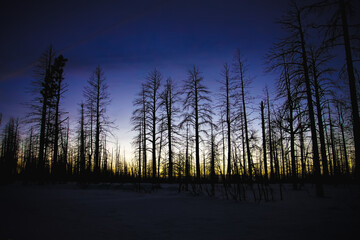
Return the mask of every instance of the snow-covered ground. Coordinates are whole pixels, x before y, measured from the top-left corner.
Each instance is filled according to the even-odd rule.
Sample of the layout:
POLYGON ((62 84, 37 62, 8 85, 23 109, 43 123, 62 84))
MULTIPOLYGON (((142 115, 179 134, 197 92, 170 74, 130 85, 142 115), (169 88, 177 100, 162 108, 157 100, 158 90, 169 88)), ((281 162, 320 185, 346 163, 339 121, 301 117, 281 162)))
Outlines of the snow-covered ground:
POLYGON ((210 197, 206 194, 195 196, 188 192, 177 193, 178 185, 164 185, 158 191, 150 193, 132 191, 132 184, 124 185, 91 185, 85 189, 76 184, 50 185, 28 185, 14 184, 0 187, 0 239, 122 239, 278 239, 350 239, 354 234, 359 235, 360 211, 360 193, 359 186, 325 186, 325 198, 316 198, 314 186, 307 185, 298 191, 293 191, 290 185, 286 185, 283 192, 284 200, 279 199, 278 185, 273 185, 275 201, 256 201, 250 200, 244 201, 224 200, 223 196, 215 197, 210 197))

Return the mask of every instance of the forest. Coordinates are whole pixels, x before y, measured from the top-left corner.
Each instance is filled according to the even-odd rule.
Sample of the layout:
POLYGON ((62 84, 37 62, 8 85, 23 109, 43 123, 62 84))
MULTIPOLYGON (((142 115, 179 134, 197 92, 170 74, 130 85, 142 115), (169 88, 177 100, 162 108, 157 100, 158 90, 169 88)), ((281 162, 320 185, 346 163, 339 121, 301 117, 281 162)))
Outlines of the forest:
POLYGON ((321 1, 305 6, 292 2, 283 16, 276 20, 282 28, 284 37, 275 42, 264 58, 264 71, 277 75, 276 92, 270 92, 268 88, 263 88, 263 98, 254 98, 251 92, 255 80, 247 71, 247 66, 251 64, 242 53, 241 48, 235 50, 228 62, 219 67, 220 78, 217 92, 210 92, 201 69, 195 64, 188 70, 186 79, 165 78, 156 66, 147 75, 133 100, 133 112, 131 117, 132 131, 135 137, 131 141, 133 155, 129 158, 122 152, 120 146, 109 143, 117 121, 107 116, 107 107, 112 103, 105 75, 106 70, 99 66, 92 72, 82 93, 83 101, 78 103, 77 125, 70 125, 70 116, 62 106, 63 96, 72 85, 65 78, 67 58, 50 45, 40 56, 34 69, 35 78, 31 88, 32 102, 26 103, 28 111, 24 119, 10 118, 9 122, 0 122, 1 129, 0 176, 1 183, 10 183, 14 181, 48 183, 79 182, 83 184, 103 182, 124 183, 135 183, 140 188, 143 183, 151 183, 155 187, 162 183, 179 183, 179 190, 187 191, 189 186, 209 185, 210 194, 215 194, 214 185, 219 184, 228 187, 249 184, 290 183, 295 190, 305 183, 315 184, 317 197, 324 196, 323 185, 334 183, 360 183, 360 165, 359 74, 360 38, 358 13, 354 12, 350 1, 341 0, 336 1, 321 1))

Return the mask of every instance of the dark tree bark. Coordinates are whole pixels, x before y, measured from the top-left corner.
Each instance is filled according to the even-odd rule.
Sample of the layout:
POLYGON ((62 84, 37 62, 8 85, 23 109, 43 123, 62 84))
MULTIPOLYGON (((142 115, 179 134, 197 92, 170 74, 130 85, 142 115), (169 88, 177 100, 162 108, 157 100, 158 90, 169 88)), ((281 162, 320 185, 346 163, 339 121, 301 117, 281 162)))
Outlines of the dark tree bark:
POLYGON ((143 162, 143 172, 145 179, 147 176, 147 119, 146 115, 147 111, 147 106, 145 90, 145 86, 143 84, 142 87, 142 127, 143 133, 142 144, 143 162))
POLYGON ((346 174, 348 177, 350 173, 349 162, 347 154, 347 148, 345 135, 344 122, 343 112, 341 107, 339 103, 338 108, 338 118, 341 133, 343 149, 344 153, 343 155, 345 159, 345 168, 346 174))
POLYGON ((321 181, 320 163, 319 156, 318 146, 316 132, 316 126, 314 114, 312 95, 310 79, 309 74, 308 63, 308 59, 306 49, 306 45, 305 41, 304 32, 302 25, 301 13, 299 9, 295 9, 297 10, 296 14, 298 27, 297 29, 299 34, 300 39, 301 50, 302 66, 304 73, 304 77, 306 88, 306 92, 308 108, 310 124, 311 135, 312 143, 313 156, 314 172, 316 184, 316 192, 317 196, 322 197, 323 195, 323 187, 321 181))
MULTIPOLYGON (((111 123, 106 113, 106 107, 110 104, 110 100, 108 90, 108 86, 106 83, 103 70, 100 66, 97 66, 95 70, 90 77, 88 81, 88 85, 85 89, 84 94, 86 99, 86 103, 90 117, 89 121, 90 123, 90 148, 92 148, 92 133, 93 121, 95 126, 94 153, 94 170, 95 176, 100 174, 101 160, 101 152, 100 145, 101 135, 105 136, 108 128, 110 127, 111 123)), ((90 158, 92 154, 92 149, 90 151, 90 158)))
POLYGON ((171 78, 168 78, 166 82, 165 88, 162 94, 162 104, 165 108, 166 124, 167 137, 168 145, 168 179, 172 182, 174 165, 173 160, 173 146, 175 134, 178 134, 177 127, 174 121, 178 116, 180 112, 179 108, 174 105, 181 100, 179 97, 180 93, 176 89, 174 84, 171 78))
POLYGON ((226 115, 227 135, 227 142, 228 152, 227 156, 228 160, 227 165, 228 163, 227 175, 230 176, 231 174, 231 162, 232 164, 231 157, 231 116, 230 97, 230 81, 229 83, 230 78, 229 74, 230 70, 230 68, 227 64, 225 65, 224 66, 225 88, 226 90, 226 115))
POLYGON ((80 125, 80 174, 83 175, 84 175, 86 166, 85 165, 86 160, 85 143, 85 127, 84 110, 84 105, 83 103, 79 106, 81 106, 81 111, 80 109, 81 114, 80 125))
POLYGON ((189 110, 190 114, 187 115, 187 120, 185 121, 190 121, 194 127, 195 135, 195 156, 196 176, 199 181, 200 179, 200 136, 201 126, 210 122, 211 118, 211 109, 208 103, 212 101, 210 99, 208 96, 209 92, 206 87, 202 83, 203 79, 199 70, 197 67, 193 66, 193 67, 188 73, 188 77, 185 81, 184 88, 185 97, 184 104, 184 110, 189 110))
POLYGON ((146 178, 147 176, 147 140, 148 136, 147 131, 147 126, 148 118, 147 114, 148 110, 148 100, 146 94, 145 86, 143 83, 141 86, 142 88, 137 97, 132 104, 137 108, 132 112, 131 122, 133 126, 132 130, 138 132, 138 133, 134 140, 133 139, 133 144, 138 147, 138 162, 139 160, 138 167, 139 167, 138 172, 139 178, 143 177, 146 178))
POLYGON ((239 86, 241 94, 241 101, 243 114, 244 126, 245 139, 248 168, 248 175, 250 181, 252 178, 252 163, 251 158, 250 143, 248 127, 248 123, 246 107, 245 92, 245 80, 244 71, 245 71, 243 63, 240 52, 240 50, 237 50, 234 60, 235 60, 234 64, 236 73, 239 75, 238 78, 240 82, 240 86, 239 86))
POLYGON ((44 53, 40 63, 40 70, 39 68, 40 74, 44 77, 40 84, 42 88, 41 91, 41 100, 42 108, 41 113, 40 128, 38 156, 38 165, 37 167, 39 171, 39 176, 42 182, 45 174, 45 156, 46 156, 45 152, 46 148, 45 149, 46 141, 46 124, 49 119, 47 119, 48 114, 48 110, 50 103, 51 98, 52 100, 53 94, 51 89, 53 82, 52 84, 53 79, 51 75, 51 68, 54 56, 54 51, 51 45, 45 53, 44 53))
POLYGON ((269 143, 269 147, 270 153, 269 151, 270 159, 270 179, 271 181, 275 180, 274 162, 274 158, 273 143, 272 134, 271 117, 270 102, 268 90, 266 88, 266 98, 268 114, 267 113, 268 121, 268 129, 269 143))
POLYGON ((150 132, 152 148, 151 147, 152 157, 152 178, 155 179, 157 170, 156 163, 156 153, 157 133, 158 135, 157 128, 160 117, 159 119, 158 114, 158 110, 160 107, 160 87, 162 79, 161 73, 156 69, 149 73, 147 77, 147 81, 145 84, 146 97, 148 98, 148 105, 149 123, 148 127, 150 132))
POLYGON ((313 78, 313 82, 315 95, 315 101, 317 112, 317 117, 319 129, 320 145, 321 158, 323 167, 323 175, 326 177, 330 176, 329 175, 328 164, 326 151, 323 120, 322 113, 321 98, 320 93, 321 89, 319 81, 320 74, 321 76, 320 69, 318 69, 318 59, 320 52, 316 53, 314 49, 311 49, 310 54, 311 54, 310 59, 311 73, 313 78))
POLYGON ((262 129, 263 147, 263 159, 264 163, 265 177, 266 181, 268 178, 267 163, 267 159, 266 142, 265 125, 264 108, 264 103, 265 102, 261 101, 261 111, 262 129))
POLYGON ((20 147, 19 125, 19 121, 11 118, 3 130, 2 135, 1 147, 0 158, 0 178, 3 182, 7 182, 13 180, 17 174, 18 158, 20 147))
POLYGON ((343 38, 346 58, 346 62, 349 84, 352 110, 353 132, 354 136, 355 152, 355 176, 359 182, 360 180, 360 123, 359 116, 358 101, 356 89, 356 83, 354 72, 353 61, 351 49, 350 37, 347 20, 347 15, 346 8, 344 0, 339 0, 339 8, 341 13, 342 27, 343 38))
POLYGON ((57 174, 58 162, 58 156, 59 136, 61 128, 60 125, 60 113, 60 101, 63 95, 64 91, 66 91, 66 85, 64 85, 63 80, 64 82, 63 70, 67 61, 68 60, 63 57, 63 55, 59 55, 59 56, 55 58, 53 67, 52 68, 52 73, 54 80, 53 88, 55 89, 55 95, 54 93, 55 101, 55 109, 54 132, 54 143, 53 158, 52 173, 56 175, 57 174))

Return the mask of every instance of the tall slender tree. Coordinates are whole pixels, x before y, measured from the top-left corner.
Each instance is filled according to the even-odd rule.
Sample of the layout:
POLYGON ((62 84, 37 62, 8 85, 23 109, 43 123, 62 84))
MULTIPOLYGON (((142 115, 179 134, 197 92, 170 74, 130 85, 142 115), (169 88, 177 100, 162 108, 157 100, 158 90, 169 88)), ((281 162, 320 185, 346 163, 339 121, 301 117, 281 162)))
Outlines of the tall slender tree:
POLYGON ((187 114, 186 121, 189 121, 192 125, 194 129, 195 137, 195 150, 196 172, 196 176, 199 181, 200 177, 200 137, 201 127, 205 124, 209 123, 211 119, 211 109, 208 102, 212 102, 208 95, 209 95, 210 91, 202 84, 203 78, 197 66, 193 66, 193 68, 188 71, 188 77, 185 81, 184 88, 185 99, 184 100, 184 110, 189 111, 190 114, 187 114))
POLYGON ((147 124, 149 131, 150 140, 152 147, 151 146, 152 160, 152 176, 155 180, 157 171, 156 162, 157 158, 156 157, 157 141, 158 129, 158 125, 161 118, 159 116, 159 110, 161 106, 161 95, 160 88, 162 80, 162 75, 156 68, 148 74, 146 79, 145 88, 145 93, 147 100, 147 110, 149 124, 147 124))
POLYGON ((176 105, 180 100, 180 92, 176 88, 171 78, 167 78, 164 90, 162 94, 162 104, 165 109, 166 123, 167 138, 168 152, 168 177, 171 182, 173 177, 174 161, 174 155, 173 146, 176 141, 175 136, 179 134, 178 127, 175 121, 180 113, 180 109, 176 105))
POLYGON ((52 171, 56 174, 58 162, 58 154, 59 138, 61 127, 60 128, 61 123, 61 119, 60 102, 61 98, 62 98, 67 86, 64 82, 64 70, 65 64, 68 60, 63 57, 63 55, 59 55, 59 56, 55 58, 53 67, 52 68, 53 81, 54 95, 55 118, 54 121, 54 139, 53 158, 52 171))
POLYGON ((242 107, 241 109, 242 111, 241 115, 244 122, 244 131, 246 148, 246 152, 248 167, 248 175, 250 180, 252 177, 252 164, 250 146, 250 142, 248 124, 247 106, 246 108, 247 103, 245 94, 246 92, 245 88, 248 83, 245 78, 245 68, 241 54, 239 49, 238 48, 234 56, 234 65, 233 69, 236 75, 236 79, 237 79, 239 83, 238 86, 240 92, 239 96, 242 107))
POLYGON ((101 135, 105 135, 109 126, 112 125, 106 113, 107 107, 110 103, 110 97, 108 91, 108 86, 106 80, 104 76, 104 72, 100 66, 97 66, 93 73, 91 75, 88 81, 88 85, 84 91, 84 95, 86 99, 86 103, 88 111, 91 132, 90 137, 92 139, 93 132, 92 128, 94 122, 94 130, 95 134, 94 141, 94 171, 95 175, 100 173, 101 160, 100 149, 100 145, 101 135))
POLYGON ((356 161, 355 170, 355 175, 358 181, 360 181, 360 124, 358 100, 355 76, 354 72, 353 61, 351 46, 350 36, 348 24, 348 13, 349 9, 346 5, 344 0, 339 0, 339 7, 341 15, 341 19, 343 40, 346 58, 346 65, 347 69, 350 92, 352 111, 353 131, 355 147, 355 163, 356 161))
MULTIPOLYGON (((230 67, 228 64, 224 64, 222 72, 221 71, 222 78, 220 90, 220 98, 219 107, 222 112, 221 114, 226 119, 221 119, 226 125, 226 134, 227 156, 227 175, 230 177, 232 170, 233 161, 231 160, 232 156, 232 141, 231 137, 232 133, 232 125, 234 116, 234 112, 233 108, 234 104, 234 96, 235 84, 234 80, 230 75, 230 67)), ((223 142, 225 143, 225 138, 223 142)), ((224 148, 225 150, 225 144, 224 148)))
POLYGON ((279 22, 285 29, 289 33, 288 37, 282 40, 279 45, 283 51, 293 54, 295 62, 301 70, 299 73, 299 75, 303 80, 305 87, 306 96, 307 102, 307 108, 309 116, 310 129, 311 133, 313 162, 314 174, 316 185, 316 192, 317 196, 323 196, 323 189, 322 185, 318 145, 316 126, 313 102, 313 97, 309 72, 309 63, 306 40, 305 38, 306 34, 304 24, 304 19, 305 9, 300 7, 294 2, 292 2, 289 10, 286 16, 283 17, 279 22))
POLYGON ((265 170, 265 180, 269 179, 268 178, 267 161, 266 141, 266 136, 265 132, 266 132, 265 128, 265 124, 264 107, 264 103, 262 100, 260 106, 261 110, 261 114, 262 130, 263 148, 262 150, 263 152, 264 172, 265 170))
POLYGON ((81 106, 80 113, 81 115, 80 120, 80 142, 79 146, 80 156, 80 174, 83 175, 84 175, 86 167, 86 160, 85 141, 85 137, 86 139, 85 132, 85 124, 84 107, 84 103, 81 103, 80 108, 81 106))

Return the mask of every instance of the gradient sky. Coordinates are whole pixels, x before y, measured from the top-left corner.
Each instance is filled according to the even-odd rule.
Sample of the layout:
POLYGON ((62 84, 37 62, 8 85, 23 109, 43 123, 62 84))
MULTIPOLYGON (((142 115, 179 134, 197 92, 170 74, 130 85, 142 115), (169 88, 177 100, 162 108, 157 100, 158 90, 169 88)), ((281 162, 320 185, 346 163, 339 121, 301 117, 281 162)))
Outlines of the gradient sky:
POLYGON ((272 87, 276 76, 265 73, 264 56, 275 41, 283 34, 279 26, 273 22, 286 11, 288 4, 287 0, 262 0, 243 1, 237 0, 229 1, 223 0, 183 1, 179 0, 167 1, 143 1, 137 0, 109 1, 73 1, 6 1, 1 4, 0 13, 0 111, 3 115, 3 125, 10 116, 23 117, 28 110, 22 104, 27 102, 33 97, 26 92, 34 78, 34 63, 51 43, 57 51, 69 59, 65 69, 65 78, 69 85, 69 89, 63 100, 63 109, 68 111, 74 128, 78 117, 79 104, 83 99, 82 91, 91 73, 98 64, 103 68, 108 83, 112 102, 108 109, 109 116, 114 120, 119 129, 115 132, 120 144, 130 150, 131 127, 130 122, 132 103, 147 73, 156 67, 163 75, 164 79, 170 76, 179 86, 187 76, 187 70, 194 64, 198 66, 204 77, 204 83, 215 93, 217 89, 223 64, 231 61, 236 48, 240 49, 243 56, 247 59, 248 71, 247 75, 253 79, 251 92, 256 104, 260 101, 262 90, 265 85, 272 87))

